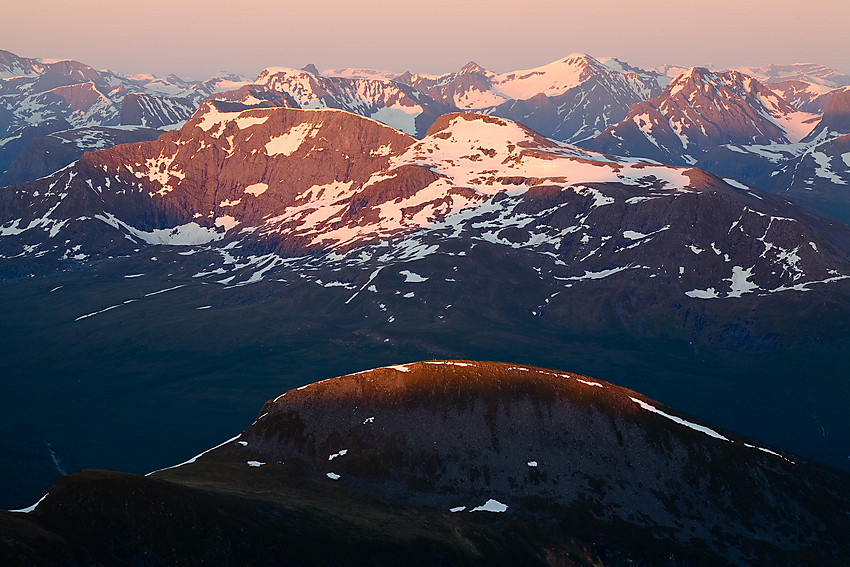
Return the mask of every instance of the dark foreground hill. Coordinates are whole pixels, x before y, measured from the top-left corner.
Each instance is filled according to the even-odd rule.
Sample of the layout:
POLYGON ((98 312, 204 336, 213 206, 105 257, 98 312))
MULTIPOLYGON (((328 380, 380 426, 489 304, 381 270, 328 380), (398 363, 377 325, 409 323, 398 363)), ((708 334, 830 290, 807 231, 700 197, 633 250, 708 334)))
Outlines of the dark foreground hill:
POLYGON ((324 381, 290 391, 266 403, 258 419, 241 434, 183 464, 144 477, 103 471, 85 471, 59 479, 36 506, 20 513, 0 513, 0 561, 5 565, 266 565, 841 565, 850 554, 850 478, 845 474, 752 444, 734 435, 697 423, 632 391, 575 374, 507 364, 454 361, 432 361, 381 368, 324 381))

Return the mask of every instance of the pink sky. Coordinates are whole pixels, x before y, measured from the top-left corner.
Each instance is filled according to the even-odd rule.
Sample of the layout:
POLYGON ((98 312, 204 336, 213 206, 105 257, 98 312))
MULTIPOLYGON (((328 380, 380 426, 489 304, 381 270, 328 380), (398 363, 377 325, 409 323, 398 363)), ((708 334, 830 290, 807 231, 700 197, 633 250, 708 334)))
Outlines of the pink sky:
POLYGON ((378 0, 249 0, 243 4, 231 0, 30 0, 5 6, 0 48, 26 57, 69 58, 123 73, 175 74, 199 79, 221 69, 254 76, 266 66, 301 67, 311 62, 320 67, 360 67, 440 73, 457 70, 470 59, 497 72, 540 66, 576 51, 599 57, 617 57, 636 66, 651 67, 666 63, 685 65, 754 66, 770 63, 817 62, 850 74, 850 0, 711 0, 705 1, 573 0, 426 0, 422 2, 378 0))

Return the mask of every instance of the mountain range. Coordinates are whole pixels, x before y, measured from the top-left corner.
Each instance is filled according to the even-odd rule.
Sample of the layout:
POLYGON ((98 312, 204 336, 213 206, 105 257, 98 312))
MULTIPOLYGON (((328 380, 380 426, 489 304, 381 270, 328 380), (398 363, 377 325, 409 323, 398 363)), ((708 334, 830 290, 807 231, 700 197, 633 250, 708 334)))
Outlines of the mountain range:
MULTIPOLYGON (((762 352, 818 350, 824 364, 842 364, 848 307, 848 226, 815 217, 781 199, 691 167, 677 167, 595 153, 545 138, 518 123, 486 115, 461 113, 443 115, 420 140, 375 121, 335 109, 306 110, 279 106, 250 108, 233 101, 207 101, 184 126, 154 140, 86 153, 78 162, 48 177, 4 189, 0 203, 0 252, 9 300, 9 352, 18 356, 17 341, 41 341, 47 320, 49 332, 99 334, 129 318, 147 328, 148 305, 171 293, 183 298, 167 317, 182 311, 191 327, 246 293, 252 299, 234 324, 254 309, 280 312, 324 336, 316 322, 325 320, 340 330, 366 328, 364 352, 381 352, 409 339, 417 356, 451 349, 495 357, 548 350, 553 345, 593 336, 620 346, 653 340, 655 349, 672 340, 684 357, 703 356, 701 349, 762 352), (29 334, 21 332, 19 309, 34 313, 47 292, 57 304, 29 334), (493 334, 504 334, 499 352, 487 346, 493 334), (106 287, 96 294, 88 283, 102 278, 106 287), (455 341, 474 328, 481 342, 470 337, 455 341)), ((840 435, 832 434, 829 462, 841 463, 840 435)), ((810 394, 840 401, 828 387, 810 394)), ((287 333, 281 320, 268 330, 287 333)), ((75 342, 74 351, 88 352, 89 346, 75 342)))
MULTIPOLYGON (((274 107, 242 110, 220 102, 206 102, 180 131, 172 131, 156 140, 87 154, 75 164, 43 179, 5 190, 2 255, 26 267, 30 258, 80 262, 131 252, 141 244, 203 245, 231 250, 226 257, 263 250, 264 269, 246 279, 270 278, 288 255, 332 253, 340 265, 371 266, 374 245, 393 239, 398 251, 428 239, 482 241, 510 249, 526 250, 546 258, 546 279, 576 283, 628 271, 681 287, 680 293, 694 297, 739 297, 745 293, 775 293, 848 279, 843 248, 845 228, 810 219, 811 227, 797 218, 805 214, 737 183, 717 178, 693 168, 678 168, 590 152, 552 141, 515 122, 471 113, 444 114, 421 141, 348 112, 274 107)), ((211 273, 240 279, 225 259, 211 273)), ((429 244, 420 256, 436 254, 442 247, 429 244)))
MULTIPOLYGON (((351 510, 380 515, 395 506, 462 536, 448 545, 422 535, 424 563, 459 553, 473 564, 510 548, 516 561, 549 561, 541 549, 580 564, 773 564, 781 558, 792 564, 840 564, 839 534, 846 519, 824 502, 848 497, 843 474, 778 454, 785 451, 847 470, 846 387, 850 309, 850 226, 811 210, 841 218, 848 135, 846 91, 837 85, 822 114, 810 113, 743 71, 640 70, 618 60, 574 55, 537 69, 497 74, 472 64, 442 77, 360 70, 267 68, 254 82, 225 78, 229 90, 191 98, 179 78, 122 77, 71 63, 44 63, 5 55, 11 116, 20 116, 21 131, 0 143, 10 185, 0 189, 0 351, 7 393, 0 405, 11 467, 0 494, 16 508, 33 502, 58 473, 64 476, 31 515, 1 515, 16 554, 37 540, 64 557, 67 541, 82 542, 70 553, 78 563, 134 561, 158 536, 110 508, 109 494, 134 494, 182 526, 218 507, 230 518, 204 525, 234 546, 238 527, 277 517, 321 540, 316 518, 350 513, 307 493, 342 476, 353 484, 337 493, 351 510), (450 420, 434 424, 411 408, 432 406, 434 416, 492 406, 525 416, 528 408, 488 389, 463 391, 483 375, 510 392, 524 373, 534 373, 533 387, 581 398, 580 410, 613 428, 580 430, 582 440, 604 431, 598 456, 569 471, 579 492, 554 487, 553 475, 533 482, 528 461, 497 465, 509 480, 492 499, 522 513, 503 524, 456 523, 448 507, 488 506, 481 474, 463 481, 463 462, 455 444, 423 461, 417 429, 440 435, 466 427, 450 420), (172 463, 233 433, 264 400, 318 379, 391 365, 375 374, 386 380, 388 437, 363 440, 373 455, 350 469, 319 470, 314 464, 355 445, 358 436, 328 421, 308 426, 285 421, 303 409, 286 404, 320 390, 316 403, 346 416, 350 377, 291 392, 266 405, 278 424, 265 431, 263 418, 205 460, 143 479, 112 473, 64 473, 93 467, 140 472, 172 463), (166 131, 141 126, 99 125, 91 109, 84 125, 59 106, 29 116, 14 103, 56 74, 95 90, 112 81, 128 91, 113 116, 142 116, 156 125, 184 116, 166 131), (542 365, 602 377, 698 416, 671 422, 707 420, 756 440, 705 445, 705 428, 653 437, 673 414, 648 398, 598 380, 536 369, 542 365), (280 460, 302 464, 273 475, 307 503, 308 513, 234 488, 257 470, 280 460), (643 443, 638 455, 665 479, 634 481, 599 464, 613 460, 624 428, 643 443), (121 552, 92 541, 67 510, 145 532, 121 552), (538 518, 555 509, 554 522, 610 535, 569 537, 538 518), (507 366, 471 362, 400 364, 436 358, 510 361, 507 366), (410 398, 397 387, 405 376, 428 386, 410 398), (624 525, 643 546, 611 542, 624 525), (747 490, 732 490, 731 469, 747 479, 747 490), (439 393, 455 378, 459 399, 439 393)), ((492 436, 476 438, 474 452, 521 446, 522 427, 491 407, 492 436)), ((827 69, 797 67, 759 71, 771 78, 840 83, 827 69)), ((363 531, 357 549, 374 549, 375 526, 339 524, 363 531)), ((413 519, 394 542, 428 531, 413 519)), ((156 543, 156 562, 177 561, 156 543)), ((307 548, 292 556, 310 562, 307 548)))
MULTIPOLYGON (((334 108, 368 116, 421 139, 438 116, 453 111, 472 111, 517 121, 547 137, 614 154, 641 157, 675 165, 693 165, 790 198, 846 223, 845 203, 847 199, 827 170, 836 166, 839 178, 844 164, 812 169, 812 184, 819 185, 817 199, 790 187, 795 183, 779 173, 796 167, 795 160, 814 145, 850 133, 844 118, 835 123, 836 105, 827 113, 831 100, 846 95, 850 77, 815 64, 775 65, 721 72, 698 68, 666 66, 651 70, 639 69, 614 58, 600 59, 577 53, 541 67, 496 74, 471 61, 458 72, 439 75, 388 72, 366 69, 331 69, 321 72, 312 64, 301 69, 267 68, 253 81, 227 73, 193 84, 173 76, 162 79, 147 75, 126 77, 70 61, 44 63, 2 52, 0 72, 6 77, 1 94, 6 110, 0 119, 7 136, 0 141, 0 165, 13 170, 1 183, 6 185, 42 176, 57 163, 66 165, 83 154, 87 144, 75 142, 73 131, 64 133, 62 158, 41 164, 44 147, 57 141, 41 139, 67 122, 73 127, 131 125, 159 128, 184 122, 204 99, 309 109, 334 108), (824 113, 834 116, 829 129, 819 123, 824 113)), ((109 132, 100 145, 128 138, 109 132)), ((150 139, 154 132, 135 130, 135 140, 150 139)), ((79 136, 91 138, 91 129, 79 136)))
POLYGON ((106 147, 120 143, 155 138, 158 133, 151 130, 182 123, 194 112, 200 101, 216 92, 248 83, 247 78, 227 73, 222 73, 203 82, 189 83, 173 75, 163 79, 148 75, 126 76, 106 71, 98 71, 83 63, 69 60, 49 61, 25 58, 0 49, 0 186, 40 177, 63 167, 94 147, 106 147), (46 163, 37 163, 52 147, 56 149, 46 163), (62 132, 60 137, 46 138, 56 132, 62 132), (92 142, 93 136, 98 138, 97 144, 92 142))

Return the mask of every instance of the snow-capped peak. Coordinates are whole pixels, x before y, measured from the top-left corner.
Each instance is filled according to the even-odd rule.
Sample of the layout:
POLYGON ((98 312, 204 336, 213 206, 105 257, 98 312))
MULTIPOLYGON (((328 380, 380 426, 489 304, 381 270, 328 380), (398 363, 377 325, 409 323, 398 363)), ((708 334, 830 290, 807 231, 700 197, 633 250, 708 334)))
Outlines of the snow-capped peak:
POLYGON ((481 73, 487 73, 487 71, 482 67, 475 62, 471 61, 464 65, 461 69, 458 74, 481 73))
POLYGON ((493 86, 500 92, 513 98, 521 100, 528 99, 540 93, 550 96, 559 95, 578 85, 590 75, 595 72, 612 72, 594 58, 586 54, 574 53, 566 57, 543 66, 496 75, 492 79, 493 86))
POLYGON ((737 108, 750 108, 760 117, 772 123, 783 131, 788 142, 797 142, 807 135, 814 127, 817 121, 817 115, 797 110, 776 93, 752 77, 736 70, 720 72, 714 72, 702 67, 691 67, 678 76, 667 86, 666 96, 670 98, 684 97, 688 102, 678 105, 687 113, 687 107, 692 107, 697 97, 707 97, 714 109, 724 108, 726 114, 737 108))

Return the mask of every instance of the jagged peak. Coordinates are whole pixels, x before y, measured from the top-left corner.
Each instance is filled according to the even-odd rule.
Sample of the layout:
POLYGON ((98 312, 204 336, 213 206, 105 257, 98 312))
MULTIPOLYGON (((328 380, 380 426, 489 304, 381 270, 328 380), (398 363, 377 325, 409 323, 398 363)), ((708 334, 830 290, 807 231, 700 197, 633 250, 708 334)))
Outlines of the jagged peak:
POLYGON ((596 58, 597 61, 606 67, 620 73, 631 73, 639 75, 658 75, 655 72, 633 66, 619 58, 615 57, 604 57, 600 58, 596 58))
POLYGON ((602 65, 598 60, 586 53, 578 52, 574 52, 559 60, 559 62, 572 65, 581 64, 602 65))
POLYGON ((470 61, 461 68, 458 74, 484 73, 486 70, 475 62, 474 61, 470 61))
POLYGON ((674 96, 683 90, 700 89, 707 85, 718 86, 725 85, 740 93, 747 91, 759 90, 760 83, 751 77, 737 71, 716 72, 704 67, 690 67, 667 84, 666 91, 668 96, 674 96))
POLYGON ((285 67, 267 67, 260 72, 255 82, 260 83, 267 81, 272 77, 283 75, 303 76, 308 74, 307 72, 300 69, 285 67))
POLYGON ((309 63, 300 69, 302 71, 315 75, 320 75, 321 73, 316 66, 312 63, 309 63))
POLYGON ((708 76, 714 74, 706 67, 689 67, 682 72, 670 82, 672 84, 692 80, 701 80, 708 76))

